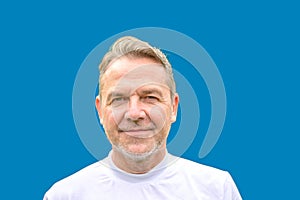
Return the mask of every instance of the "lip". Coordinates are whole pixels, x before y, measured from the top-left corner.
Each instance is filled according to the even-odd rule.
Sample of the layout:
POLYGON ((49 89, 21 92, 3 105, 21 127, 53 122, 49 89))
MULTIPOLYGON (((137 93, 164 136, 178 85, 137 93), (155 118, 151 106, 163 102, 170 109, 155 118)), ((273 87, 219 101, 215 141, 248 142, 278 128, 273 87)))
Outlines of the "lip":
POLYGON ((135 129, 131 130, 119 130, 120 133, 123 133, 129 136, 139 138, 148 138, 153 136, 154 134, 153 135, 153 130, 151 129, 135 129))

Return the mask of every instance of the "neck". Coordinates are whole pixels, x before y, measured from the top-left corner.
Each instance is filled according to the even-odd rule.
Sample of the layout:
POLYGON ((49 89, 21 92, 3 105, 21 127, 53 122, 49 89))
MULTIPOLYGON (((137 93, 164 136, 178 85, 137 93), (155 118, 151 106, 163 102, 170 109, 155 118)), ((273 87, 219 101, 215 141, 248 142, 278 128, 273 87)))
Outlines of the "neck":
POLYGON ((148 172, 161 162, 164 158, 166 154, 166 148, 161 148, 152 154, 142 159, 134 159, 125 155, 119 151, 117 149, 113 148, 112 155, 112 160, 115 165, 120 169, 129 173, 136 174, 143 174, 148 172))

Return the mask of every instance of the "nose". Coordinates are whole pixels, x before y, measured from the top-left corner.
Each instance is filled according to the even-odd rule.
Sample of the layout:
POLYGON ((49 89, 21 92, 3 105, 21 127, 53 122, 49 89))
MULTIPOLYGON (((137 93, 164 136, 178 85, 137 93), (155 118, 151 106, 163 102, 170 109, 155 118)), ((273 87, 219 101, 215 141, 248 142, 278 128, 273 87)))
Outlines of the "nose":
POLYGON ((125 118, 128 120, 136 122, 140 120, 141 120, 145 119, 146 115, 144 110, 143 109, 142 102, 140 102, 139 98, 135 96, 134 96, 130 98, 128 108, 125 114, 125 118))

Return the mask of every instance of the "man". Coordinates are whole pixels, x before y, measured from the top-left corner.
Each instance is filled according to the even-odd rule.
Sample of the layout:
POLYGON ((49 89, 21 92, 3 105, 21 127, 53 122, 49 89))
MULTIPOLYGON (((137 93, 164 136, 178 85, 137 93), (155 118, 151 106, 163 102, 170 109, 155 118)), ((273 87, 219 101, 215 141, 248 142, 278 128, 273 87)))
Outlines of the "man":
POLYGON ((94 200, 105 199, 140 200, 149 199, 153 200, 180 199, 190 200, 209 199, 236 200, 242 199, 231 177, 227 172, 170 155, 166 148, 166 141, 172 124, 176 119, 179 97, 176 91, 171 65, 163 53, 147 43, 133 37, 123 37, 116 41, 103 59, 100 65, 99 92, 95 102, 100 121, 113 148, 107 158, 93 164, 70 176, 54 184, 44 196, 44 200, 94 200))

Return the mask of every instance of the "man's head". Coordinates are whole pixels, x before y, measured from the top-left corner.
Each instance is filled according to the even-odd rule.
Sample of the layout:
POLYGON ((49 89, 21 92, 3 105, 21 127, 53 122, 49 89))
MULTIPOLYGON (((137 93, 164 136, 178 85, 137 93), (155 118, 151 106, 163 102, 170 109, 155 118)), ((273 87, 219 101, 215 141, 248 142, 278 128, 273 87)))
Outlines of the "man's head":
POLYGON ((105 130, 107 136, 113 146, 113 150, 133 159, 138 160, 143 160, 155 153, 159 149, 166 148, 166 141, 171 125, 176 119, 178 103, 179 99, 176 93, 175 85, 171 65, 165 56, 160 50, 153 47, 147 43, 132 37, 123 37, 115 42, 100 64, 99 95, 96 99, 96 105, 101 122, 105 130))

